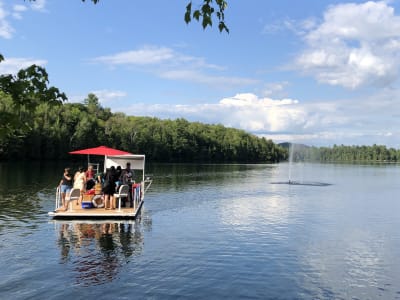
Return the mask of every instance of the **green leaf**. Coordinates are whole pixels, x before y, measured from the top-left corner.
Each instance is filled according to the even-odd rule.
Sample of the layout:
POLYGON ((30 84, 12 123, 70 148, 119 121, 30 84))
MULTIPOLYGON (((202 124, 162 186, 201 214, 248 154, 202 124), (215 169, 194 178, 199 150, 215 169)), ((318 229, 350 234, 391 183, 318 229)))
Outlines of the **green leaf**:
POLYGON ((191 14, 192 2, 191 3, 190 1, 186 7, 186 11, 184 17, 184 19, 186 23, 187 24, 191 22, 191 14))
POLYGON ((207 26, 211 26, 210 27, 212 26, 212 22, 211 17, 207 16, 203 16, 203 18, 202 25, 204 30, 207 26))
POLYGON ((210 15, 211 13, 211 9, 210 5, 206 4, 204 5, 203 5, 201 9, 204 15, 210 15))
POLYGON ((218 26, 220 32, 224 31, 225 30, 229 35, 229 30, 225 24, 224 22, 220 22, 218 26))
POLYGON ((191 20, 191 16, 189 12, 186 12, 184 18, 184 19, 187 24, 190 23, 191 20))
POLYGON ((196 10, 193 14, 193 18, 197 20, 198 22, 201 14, 199 10, 196 10))

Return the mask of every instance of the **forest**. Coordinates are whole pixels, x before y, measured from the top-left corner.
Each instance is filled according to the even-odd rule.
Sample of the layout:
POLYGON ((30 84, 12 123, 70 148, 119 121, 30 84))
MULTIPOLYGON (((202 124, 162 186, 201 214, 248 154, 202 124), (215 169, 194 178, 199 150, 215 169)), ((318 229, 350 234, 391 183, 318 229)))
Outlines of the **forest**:
POLYGON ((293 161, 327 162, 350 162, 354 163, 361 162, 400 162, 400 149, 388 148, 383 145, 378 145, 374 144, 371 146, 361 145, 363 146, 353 145, 352 146, 346 145, 333 145, 333 147, 317 147, 298 144, 283 143, 279 145, 288 151, 288 157, 292 156, 293 161), (293 147, 292 151, 290 147, 293 147))
MULTIPOLYGON (((92 147, 103 145, 135 153, 145 154, 150 161, 167 162, 278 162, 287 159, 287 151, 267 139, 258 137, 241 130, 225 127, 221 125, 209 125, 196 122, 189 122, 185 119, 163 120, 157 118, 128 116, 122 113, 112 113, 109 108, 103 108, 94 94, 90 94, 82 103, 65 103, 57 102, 53 103, 43 102, 37 105, 34 110, 29 110, 22 106, 18 107, 18 116, 22 125, 0 139, 0 159, 16 159, 45 160, 65 159, 69 157, 68 152, 77 149, 92 147)), ((11 113, 16 110, 11 96, 0 92, 0 110, 11 113)))

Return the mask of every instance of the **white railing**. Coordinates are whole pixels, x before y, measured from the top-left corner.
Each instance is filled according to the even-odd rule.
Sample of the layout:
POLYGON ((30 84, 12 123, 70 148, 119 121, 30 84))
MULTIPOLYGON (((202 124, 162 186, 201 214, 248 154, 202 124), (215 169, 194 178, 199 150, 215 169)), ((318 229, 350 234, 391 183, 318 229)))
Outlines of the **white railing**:
POLYGON ((142 182, 143 184, 143 194, 145 194, 150 187, 153 181, 153 180, 150 176, 146 176, 144 182, 142 182))
POLYGON ((61 189, 59 185, 56 190, 56 194, 55 209, 57 210, 61 205, 60 206, 61 202, 61 189))

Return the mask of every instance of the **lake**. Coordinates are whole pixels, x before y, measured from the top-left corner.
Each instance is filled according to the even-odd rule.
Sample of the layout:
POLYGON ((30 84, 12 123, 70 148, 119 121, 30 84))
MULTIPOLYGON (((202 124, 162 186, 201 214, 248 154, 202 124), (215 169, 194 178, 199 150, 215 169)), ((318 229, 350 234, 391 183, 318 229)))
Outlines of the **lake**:
POLYGON ((358 165, 295 163, 290 168, 288 163, 247 165, 150 164, 147 172, 153 175, 154 182, 147 194, 140 219, 133 221, 84 222, 54 221, 47 216, 47 212, 54 209, 55 188, 62 174, 64 163, 4 163, 0 164, 0 299, 263 299, 400 299, 400 165, 358 165), (302 184, 287 185, 289 173, 292 180, 302 184), (307 183, 322 183, 321 186, 307 183))

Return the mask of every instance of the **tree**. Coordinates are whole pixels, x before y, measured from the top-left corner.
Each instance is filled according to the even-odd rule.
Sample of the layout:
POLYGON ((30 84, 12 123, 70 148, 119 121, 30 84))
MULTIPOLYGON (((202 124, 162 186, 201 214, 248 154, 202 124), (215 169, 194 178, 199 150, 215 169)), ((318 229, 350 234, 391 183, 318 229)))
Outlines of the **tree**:
MULTIPOLYGON (((0 112, 1 120, 0 127, 0 138, 3 139, 12 135, 24 135, 30 130, 32 122, 31 117, 37 106, 44 102, 53 105, 59 104, 67 99, 66 95, 60 92, 58 88, 48 86, 49 79, 46 70, 42 67, 34 65, 27 68, 22 69, 15 75, 8 74, 0 75, 0 112), (12 100, 11 106, 6 104, 12 100)), ((1 55, 0 62, 3 58, 1 55)))
POLYGON ((229 34, 229 30, 225 23, 225 17, 224 12, 227 7, 227 2, 223 0, 215 0, 217 7, 217 12, 213 5, 215 1, 211 0, 203 0, 203 4, 197 9, 192 10, 192 1, 189 2, 186 7, 186 12, 184 18, 187 24, 191 22, 192 18, 198 21, 202 20, 201 21, 203 29, 207 29, 207 26, 212 26, 212 18, 214 13, 215 13, 219 22, 218 26, 219 32, 225 31, 229 34))
MULTIPOLYGON (((229 34, 229 30, 225 23, 225 16, 224 12, 227 7, 227 1, 223 0, 203 0, 202 4, 198 6, 198 9, 192 9, 192 1, 189 2, 186 7, 186 11, 184 15, 184 21, 188 24, 194 19, 201 22, 203 29, 206 29, 208 26, 212 28, 213 20, 212 22, 214 14, 218 20, 218 28, 220 32, 225 31, 229 34)), ((101 0, 89 0, 96 4, 101 0)), ((83 3, 87 0, 82 0, 83 3)), ((37 1, 35 0, 28 0, 31 1, 37 1)))

